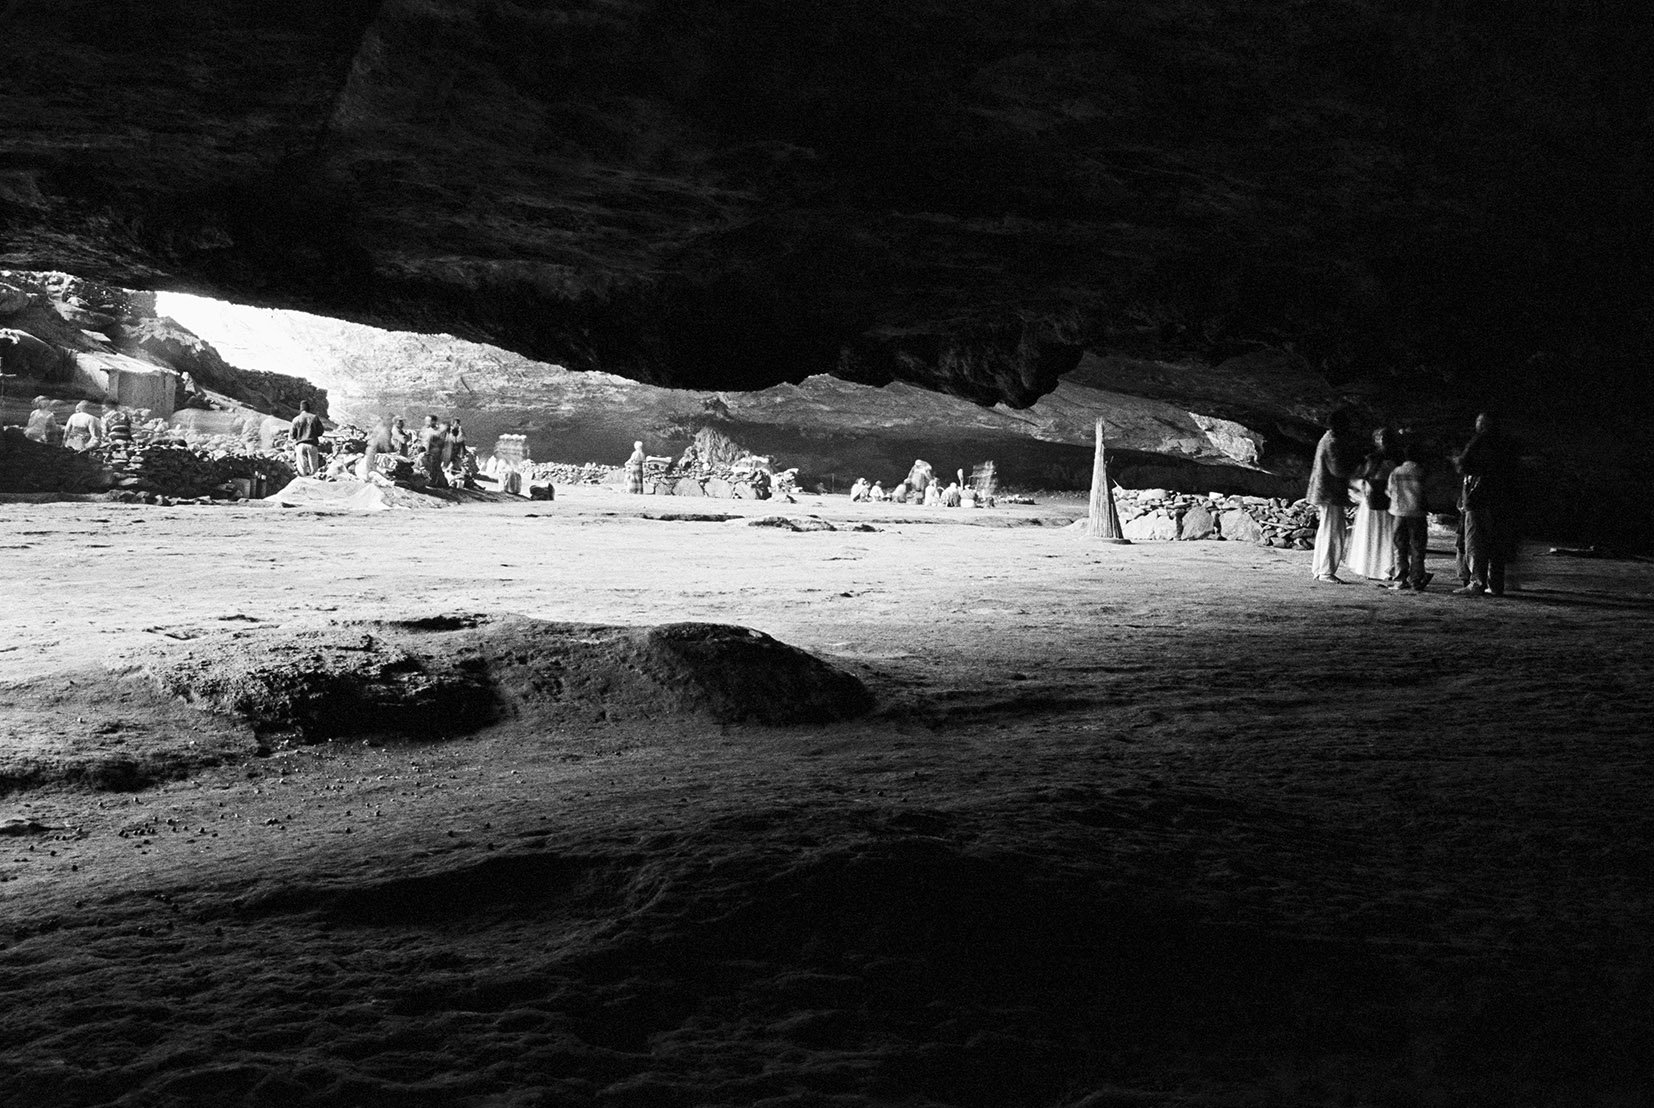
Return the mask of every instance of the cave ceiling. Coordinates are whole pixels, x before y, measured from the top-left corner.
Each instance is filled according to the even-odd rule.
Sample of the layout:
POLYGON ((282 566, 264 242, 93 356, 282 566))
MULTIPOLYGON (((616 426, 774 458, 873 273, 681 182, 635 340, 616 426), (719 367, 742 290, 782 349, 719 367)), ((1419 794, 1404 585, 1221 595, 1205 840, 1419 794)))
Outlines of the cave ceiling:
POLYGON ((130 287, 174 289, 491 342, 539 359, 686 388, 753 389, 823 371, 871 385, 901 380, 986 403, 1032 404, 1088 353, 1217 365, 1266 353, 1337 381, 1439 379, 1547 358, 1604 364, 1647 339, 1649 307, 1631 283, 1647 278, 1648 37, 1616 3, 1548 8, 1545 25, 1475 17, 1502 4, 1183 0, 1179 2, 759 0, 153 0, 147 3, 13 0, 0 9, 0 267, 61 270, 130 287))

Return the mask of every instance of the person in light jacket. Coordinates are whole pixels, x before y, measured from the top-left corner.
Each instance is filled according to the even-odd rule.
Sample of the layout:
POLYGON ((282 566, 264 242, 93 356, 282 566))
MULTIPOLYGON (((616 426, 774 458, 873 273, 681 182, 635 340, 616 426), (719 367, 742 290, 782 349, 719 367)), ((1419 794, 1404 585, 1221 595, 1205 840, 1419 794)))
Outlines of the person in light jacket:
POLYGON ((1394 520, 1393 542, 1397 579, 1391 588, 1398 591, 1424 591, 1432 575, 1426 572, 1425 566, 1428 543, 1428 510, 1424 488, 1425 472, 1419 460, 1419 449, 1409 442, 1402 447, 1403 462, 1390 472, 1386 487, 1389 503, 1388 513, 1394 520))

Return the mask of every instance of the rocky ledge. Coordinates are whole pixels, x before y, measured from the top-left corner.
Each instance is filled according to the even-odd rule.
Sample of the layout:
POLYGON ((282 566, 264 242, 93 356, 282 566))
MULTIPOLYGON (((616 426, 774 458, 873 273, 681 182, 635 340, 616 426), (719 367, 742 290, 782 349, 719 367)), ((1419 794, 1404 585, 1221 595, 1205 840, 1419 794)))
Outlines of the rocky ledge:
POLYGON ((688 388, 751 389, 826 371, 872 385, 902 380, 982 402, 1029 406, 1090 353, 1212 365, 1268 348, 1337 381, 1382 381, 1441 394, 1444 373, 1479 391, 1509 383, 1536 354, 1621 385, 1639 379, 1627 358, 1647 345, 1648 256, 1632 246, 1648 228, 1646 86, 1652 44, 1630 0, 1577 5, 1192 0, 955 3, 761 0, 346 0, 169 0, 113 6, 71 1, 4 5, 7 81, 0 93, 0 265, 74 272, 130 287, 186 289, 494 342, 541 360, 688 388))

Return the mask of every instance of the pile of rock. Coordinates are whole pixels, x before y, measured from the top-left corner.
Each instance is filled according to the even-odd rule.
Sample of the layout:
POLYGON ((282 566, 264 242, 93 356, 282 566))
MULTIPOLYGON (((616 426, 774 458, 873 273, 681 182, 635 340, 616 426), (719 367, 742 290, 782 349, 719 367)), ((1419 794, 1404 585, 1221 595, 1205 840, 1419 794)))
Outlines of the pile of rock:
POLYGON ((1210 493, 1203 495, 1172 492, 1164 489, 1116 489, 1115 498, 1124 537, 1137 541, 1184 541, 1208 539, 1248 542, 1275 547, 1312 549, 1317 521, 1316 511, 1307 501, 1210 493))
POLYGON ((525 469, 525 487, 536 484, 546 484, 554 486, 599 485, 612 482, 617 474, 621 474, 621 467, 604 465, 592 462, 581 465, 569 463, 523 462, 525 469))
POLYGON ((99 458, 89 453, 80 453, 53 445, 41 444, 25 438, 14 427, 0 431, 5 441, 0 443, 0 493, 82 493, 95 492, 108 486, 108 474, 99 458))
POLYGON ((256 496, 258 479, 270 488, 280 488, 292 479, 293 471, 289 460, 281 454, 240 451, 207 452, 201 448, 158 439, 129 450, 108 455, 109 467, 114 474, 116 488, 181 498, 236 495, 256 496), (236 481, 247 482, 238 488, 236 481))

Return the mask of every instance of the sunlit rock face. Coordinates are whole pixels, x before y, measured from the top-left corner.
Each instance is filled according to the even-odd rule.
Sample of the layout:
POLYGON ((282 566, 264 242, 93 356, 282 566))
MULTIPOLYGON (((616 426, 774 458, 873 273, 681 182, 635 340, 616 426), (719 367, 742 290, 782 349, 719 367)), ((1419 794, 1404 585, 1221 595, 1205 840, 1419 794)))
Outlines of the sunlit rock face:
MULTIPOLYGON (((902 383, 873 387, 822 374, 760 390, 710 392, 649 385, 598 371, 578 372, 451 336, 389 331, 305 313, 251 307, 163 292, 156 307, 169 323, 199 335, 227 360, 247 370, 296 374, 324 388, 332 418, 369 427, 390 413, 419 419, 426 411, 459 419, 485 453, 499 434, 524 434, 535 460, 619 463, 640 438, 651 455, 679 455, 700 427, 709 426, 790 469, 809 487, 836 488, 859 476, 894 484, 920 456, 946 473, 994 460, 1002 480, 1020 488, 1079 489, 1090 485, 1095 424, 1101 418, 1117 478, 1137 484, 1299 495, 1303 469, 1294 446, 1316 433, 1311 423, 1270 419, 1267 432, 1155 398, 1152 387, 1161 374, 1189 375, 1188 368, 1138 361, 1088 359, 1032 408, 990 407, 902 383)), ((1309 408, 1327 404, 1332 393, 1323 387, 1301 400, 1309 408)))
POLYGON ((1649 324, 1637 290, 1649 285, 1638 229, 1647 229, 1645 35, 1630 34, 1637 6, 1339 2, 1113 2, 780 0, 381 0, 156 0, 142 5, 68 1, 5 6, 6 80, 0 87, 0 216, 6 232, 0 266, 67 270, 130 287, 177 287, 492 342, 541 360, 686 388, 754 389, 823 372, 871 385, 901 380, 980 402, 1026 407, 1092 353, 1202 370, 1263 349, 1294 355, 1280 364, 1410 397, 1424 389, 1470 405, 1538 353, 1551 357, 1542 383, 1588 371, 1610 412, 1649 324))

